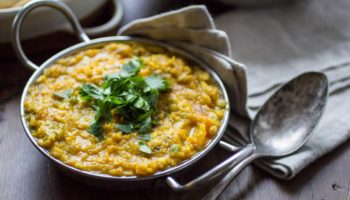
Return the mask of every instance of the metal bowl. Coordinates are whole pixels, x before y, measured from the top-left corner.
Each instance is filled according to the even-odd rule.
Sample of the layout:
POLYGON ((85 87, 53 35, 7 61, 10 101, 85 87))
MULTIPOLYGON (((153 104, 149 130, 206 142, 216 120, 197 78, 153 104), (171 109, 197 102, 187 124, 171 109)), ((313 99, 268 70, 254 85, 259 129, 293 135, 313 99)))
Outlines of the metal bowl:
MULTIPOLYGON (((200 67, 206 70, 211 76, 217 84, 220 89, 224 99, 229 103, 228 95, 223 83, 218 75, 208 66, 202 61, 189 53, 185 51, 165 43, 153 40, 131 37, 120 36, 106 37, 90 40, 80 25, 78 21, 74 16, 73 12, 63 3, 55 0, 43 0, 36 1, 25 6, 18 14, 13 24, 12 42, 15 50, 20 61, 26 66, 35 71, 27 83, 24 89, 21 100, 21 121, 27 136, 35 147, 44 155, 62 170, 72 176, 86 183, 105 188, 123 190, 127 190, 153 186, 160 180, 170 179, 174 181, 174 179, 169 177, 180 174, 194 164, 210 151, 220 140, 224 133, 228 122, 230 111, 229 104, 225 112, 221 125, 218 130, 217 135, 206 145, 204 149, 196 154, 191 158, 182 162, 175 166, 148 176, 136 177, 138 176, 126 177, 120 177, 80 170, 68 165, 51 156, 47 150, 39 146, 36 139, 32 135, 25 118, 25 113, 24 102, 28 92, 28 89, 43 72, 47 68, 49 67, 59 59, 71 54, 81 51, 85 49, 100 46, 112 42, 128 42, 135 41, 140 43, 156 45, 165 49, 171 53, 183 57, 189 61, 195 63, 200 67), (39 66, 30 61, 26 56, 21 46, 19 33, 22 21, 29 12, 35 8, 44 6, 48 6, 56 9, 62 12, 74 26, 75 31, 82 42, 66 49, 58 53, 39 66)), ((201 185, 208 181, 201 179, 195 180, 185 189, 191 189, 196 185, 201 185)), ((179 190, 171 184, 167 183, 175 190, 179 190)))

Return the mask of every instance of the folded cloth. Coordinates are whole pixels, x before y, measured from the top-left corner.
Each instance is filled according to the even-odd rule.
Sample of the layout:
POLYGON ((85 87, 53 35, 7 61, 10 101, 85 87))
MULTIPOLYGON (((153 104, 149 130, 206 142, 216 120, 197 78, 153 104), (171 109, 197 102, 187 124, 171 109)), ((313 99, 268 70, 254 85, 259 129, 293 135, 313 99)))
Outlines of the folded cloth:
MULTIPOLYGON (((309 7, 310 0, 302 5, 295 4, 295 10, 302 9, 306 14, 299 16, 303 26, 308 27, 307 20, 315 21, 314 29, 307 31, 296 25, 294 21, 289 21, 292 15, 288 4, 283 11, 279 11, 280 7, 247 10, 243 9, 225 13, 216 19, 216 23, 232 37, 233 57, 240 58, 249 64, 248 69, 249 83, 246 78, 246 67, 230 58, 231 47, 226 33, 216 29, 212 18, 204 6, 192 6, 151 17, 137 20, 121 28, 118 34, 136 36, 160 40, 174 45, 189 51, 204 61, 217 72, 222 79, 229 93, 232 112, 228 130, 223 138, 237 145, 243 145, 249 142, 248 129, 252 118, 258 109, 279 85, 296 75, 306 70, 322 70, 330 76, 333 84, 331 88, 332 95, 325 113, 318 129, 310 139, 308 143, 297 152, 289 156, 276 159, 261 159, 255 164, 278 178, 289 179, 293 177, 308 164, 336 147, 347 139, 350 135, 347 113, 347 109, 344 109, 345 99, 350 97, 349 93, 344 92, 350 82, 345 75, 341 80, 338 75, 345 72, 335 72, 347 69, 346 59, 331 59, 335 55, 339 57, 346 52, 340 52, 339 48, 328 54, 324 50, 321 57, 315 52, 306 55, 305 49, 314 50, 318 47, 312 47, 304 37, 300 37, 296 44, 290 38, 296 35, 290 35, 288 31, 298 28, 303 32, 299 35, 313 36, 322 24, 307 13, 314 11, 309 7), (250 109, 247 108, 247 83, 251 89, 249 105, 250 109), (323 57, 328 59, 323 62, 323 69, 319 63, 309 61, 311 60, 321 61, 323 57), (298 44, 306 45, 300 47, 303 54, 298 53, 298 44), (287 22, 291 25, 288 30, 282 24, 287 22), (280 19, 276 13, 281 13, 285 18, 280 19), (266 16, 264 9, 267 9, 270 15, 266 16), (273 17, 281 21, 277 24, 273 17), (292 50, 284 49, 285 45, 292 50), (256 16, 250 16, 251 11, 256 16), (326 67, 329 65, 335 65, 335 67, 326 67), (270 50, 267 55, 266 49, 270 50)), ((327 34, 315 37, 313 42, 321 47, 320 41, 326 40, 327 34)), ((327 24, 336 23, 329 20, 327 24)), ((332 19, 340 20, 334 16, 332 19)), ((323 45, 330 44, 325 41, 323 45)), ((343 33, 339 31, 335 33, 343 33)))

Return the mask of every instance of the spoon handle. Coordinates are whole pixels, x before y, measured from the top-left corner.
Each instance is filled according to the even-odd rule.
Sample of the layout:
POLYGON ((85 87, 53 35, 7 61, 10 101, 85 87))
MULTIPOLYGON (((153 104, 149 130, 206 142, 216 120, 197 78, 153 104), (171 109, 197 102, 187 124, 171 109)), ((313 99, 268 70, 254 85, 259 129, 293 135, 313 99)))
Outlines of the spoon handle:
POLYGON ((166 179, 166 183, 175 191, 186 191, 201 187, 202 186, 207 184, 213 180, 215 178, 225 172, 226 172, 250 155, 254 153, 255 149, 255 147, 253 144, 249 144, 236 153, 210 170, 200 176, 189 182, 183 185, 178 182, 172 177, 167 177, 166 179))
POLYGON ((253 153, 247 157, 238 164, 230 171, 227 174, 224 178, 207 193, 202 199, 203 200, 214 200, 218 198, 219 196, 223 191, 231 182, 238 174, 240 172, 250 163, 257 158, 258 158, 257 154, 253 153))

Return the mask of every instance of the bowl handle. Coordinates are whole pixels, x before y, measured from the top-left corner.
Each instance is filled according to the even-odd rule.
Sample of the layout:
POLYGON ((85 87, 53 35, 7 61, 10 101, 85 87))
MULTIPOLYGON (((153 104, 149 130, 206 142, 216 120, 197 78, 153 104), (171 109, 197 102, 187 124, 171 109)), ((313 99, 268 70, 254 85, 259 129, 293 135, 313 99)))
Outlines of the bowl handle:
POLYGON ((41 0, 37 1, 34 1, 25 5, 16 16, 12 25, 11 36, 12 45, 18 58, 19 58, 20 62, 30 69, 34 70, 38 70, 39 66, 33 63, 25 54, 22 47, 20 40, 20 30, 23 20, 27 15, 30 12, 36 8, 41 7, 47 6, 55 9, 63 13, 67 18, 72 25, 77 35, 82 42, 89 42, 90 40, 72 11, 68 6, 61 2, 57 0, 41 0))
MULTIPOLYGON (((215 178, 233 167, 237 165, 246 158, 250 156, 254 153, 255 149, 254 145, 250 144, 249 144, 242 148, 236 153, 224 161, 208 171, 200 176, 191 181, 187 183, 182 185, 176 181, 173 177, 167 177, 165 181, 169 186, 172 189, 177 192, 179 192, 191 190, 199 188, 199 187, 207 184, 215 178)), ((223 147, 227 149, 229 148, 225 147, 223 147)))
POLYGON ((114 9, 113 14, 113 15, 110 20, 105 23, 101 25, 89 28, 84 28, 85 31, 88 35, 93 37, 101 35, 114 29, 115 29, 115 27, 121 23, 124 13, 124 5, 122 1, 120 0, 110 0, 113 4, 114 9))

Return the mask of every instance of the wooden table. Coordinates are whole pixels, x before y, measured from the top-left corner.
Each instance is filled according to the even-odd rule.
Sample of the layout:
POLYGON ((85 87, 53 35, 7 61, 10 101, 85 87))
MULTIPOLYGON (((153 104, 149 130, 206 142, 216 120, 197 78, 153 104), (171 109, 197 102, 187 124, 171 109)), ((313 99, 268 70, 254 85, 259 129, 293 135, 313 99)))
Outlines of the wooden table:
MULTIPOLYGON (((72 179, 58 172, 47 159, 36 150, 26 137, 21 125, 19 111, 19 104, 20 98, 16 89, 10 89, 21 87, 30 72, 11 73, 10 69, 0 75, 0 88, 8 90, 16 95, 0 103, 0 200, 12 200, 23 199, 27 200, 50 199, 82 199, 86 200, 95 199, 150 199, 154 200, 173 199, 200 199, 206 190, 183 194, 176 194, 166 187, 157 190, 153 189, 127 192, 108 191, 87 186, 72 179), (8 76, 18 76, 22 78, 15 79, 18 84, 10 85, 3 84, 8 76)), ((285 199, 322 200, 350 200, 350 150, 347 146, 349 141, 305 169, 291 181, 276 180, 257 168, 248 166, 230 185, 232 192, 221 196, 220 199, 279 200, 285 199)), ((159 0, 146 1, 142 0, 126 1, 126 15, 124 23, 136 18, 151 15, 172 7, 159 0)), ((214 158, 218 161, 229 155, 216 148, 208 157, 198 165, 204 165, 214 158)), ((4 62, 0 62, 2 68, 11 66, 21 68, 11 57, 4 62)), ((39 56, 38 60, 42 60, 44 56, 39 56)))

